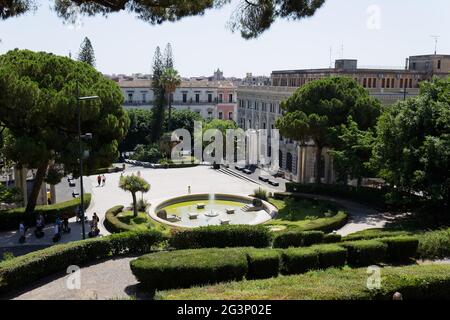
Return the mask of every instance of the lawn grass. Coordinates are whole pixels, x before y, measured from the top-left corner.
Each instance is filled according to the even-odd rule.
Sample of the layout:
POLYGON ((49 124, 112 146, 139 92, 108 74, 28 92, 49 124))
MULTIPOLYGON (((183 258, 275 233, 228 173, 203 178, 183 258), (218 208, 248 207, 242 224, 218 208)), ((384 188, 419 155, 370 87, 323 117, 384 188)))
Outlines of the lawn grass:
POLYGON ((273 219, 267 222, 266 225, 277 227, 281 229, 321 230, 325 228, 326 230, 328 225, 339 225, 340 221, 346 220, 348 214, 337 205, 329 201, 313 199, 288 198, 282 199, 269 198, 269 202, 275 206, 278 210, 278 215, 273 219))
POLYGON ((164 234, 168 234, 170 231, 170 227, 164 224, 158 222, 150 218, 148 214, 144 212, 139 212, 137 217, 133 217, 133 211, 124 211, 116 215, 119 221, 131 227, 131 231, 144 231, 149 229, 156 230, 163 232, 164 234))
POLYGON ((329 269, 322 271, 312 271, 305 274, 289 276, 280 276, 276 278, 261 280, 250 280, 217 284, 207 286, 157 292, 154 298, 162 300, 301 300, 321 300, 392 299, 393 292, 400 291, 405 299, 447 298, 450 294, 450 265, 414 265, 401 267, 386 267, 381 269, 381 288, 376 290, 369 290, 366 285, 368 278, 367 268, 352 269, 348 267, 341 269, 329 269))

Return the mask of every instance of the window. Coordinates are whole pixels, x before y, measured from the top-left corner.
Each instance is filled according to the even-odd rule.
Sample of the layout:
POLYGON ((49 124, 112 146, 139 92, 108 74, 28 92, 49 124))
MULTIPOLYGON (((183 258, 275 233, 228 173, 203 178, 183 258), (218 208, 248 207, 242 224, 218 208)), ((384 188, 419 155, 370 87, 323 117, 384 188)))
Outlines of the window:
POLYGON ((146 103, 146 94, 144 91, 142 94, 142 102, 145 103, 146 103))
POLYGON ((201 94, 197 93, 195 95, 195 102, 198 103, 200 102, 200 95, 201 94))
POLYGON ((412 69, 415 70, 416 70, 416 62, 413 62, 412 65, 412 69))
POLYGON ((219 95, 219 102, 222 103, 223 101, 223 95, 221 92, 219 95))
POLYGON ((382 88, 385 88, 386 84, 386 82, 384 78, 382 80, 382 88))
POLYGON ((130 104, 133 100, 133 93, 131 92, 129 93, 128 94, 128 101, 130 104))
POLYGON ((219 119, 223 119, 223 113, 221 112, 219 112, 219 119))
POLYGON ((228 115, 228 119, 232 120, 233 118, 233 112, 229 112, 228 115))
POLYGON ((412 88, 412 79, 409 79, 409 88, 412 88))
POLYGON ((208 103, 211 103, 212 101, 212 94, 210 93, 208 93, 208 103))
POLYGON ((369 78, 368 81, 368 87, 371 88, 372 86, 372 78, 369 78))
POLYGON ((386 87, 389 88, 390 88, 390 79, 385 79, 387 80, 386 83, 386 87))
POLYGON ((182 99, 183 103, 186 103, 187 101, 187 93, 182 93, 182 99))
POLYGON ((438 60, 437 69, 441 69, 441 60, 438 60))
POLYGON ((367 86, 367 80, 365 77, 363 80, 363 87, 366 88, 367 86))
POLYGON ((232 103, 233 101, 233 94, 229 94, 229 103, 232 103))
POLYGON ((372 83, 374 88, 377 88, 377 79, 375 78, 373 78, 373 83, 372 83))

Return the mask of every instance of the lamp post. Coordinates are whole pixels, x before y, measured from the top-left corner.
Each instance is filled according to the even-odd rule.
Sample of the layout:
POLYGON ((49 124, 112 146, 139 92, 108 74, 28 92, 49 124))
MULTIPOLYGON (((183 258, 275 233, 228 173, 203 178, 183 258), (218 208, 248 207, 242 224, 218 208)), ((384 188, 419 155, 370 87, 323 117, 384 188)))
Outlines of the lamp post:
POLYGON ((85 222, 84 203, 84 199, 83 176, 83 157, 82 142, 82 138, 92 139, 92 134, 88 133, 81 135, 81 118, 80 101, 92 100, 100 98, 97 96, 90 96, 80 97, 79 92, 79 85, 77 82, 77 105, 78 131, 79 149, 80 183, 80 209, 81 213, 82 233, 82 238, 85 239, 85 222))

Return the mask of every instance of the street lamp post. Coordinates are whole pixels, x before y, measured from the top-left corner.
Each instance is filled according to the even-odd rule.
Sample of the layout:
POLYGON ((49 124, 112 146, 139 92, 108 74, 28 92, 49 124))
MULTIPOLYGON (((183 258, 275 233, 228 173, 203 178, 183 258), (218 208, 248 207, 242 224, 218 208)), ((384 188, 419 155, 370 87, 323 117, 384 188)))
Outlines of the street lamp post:
POLYGON ((80 101, 91 100, 100 98, 97 96, 92 96, 80 97, 79 92, 79 85, 77 82, 77 105, 78 131, 79 149, 80 183, 80 209, 81 213, 82 233, 82 238, 84 239, 86 238, 85 233, 85 221, 84 202, 84 198, 83 175, 83 160, 82 139, 83 137, 90 138, 93 136, 89 134, 82 135, 81 130, 81 116, 80 101))

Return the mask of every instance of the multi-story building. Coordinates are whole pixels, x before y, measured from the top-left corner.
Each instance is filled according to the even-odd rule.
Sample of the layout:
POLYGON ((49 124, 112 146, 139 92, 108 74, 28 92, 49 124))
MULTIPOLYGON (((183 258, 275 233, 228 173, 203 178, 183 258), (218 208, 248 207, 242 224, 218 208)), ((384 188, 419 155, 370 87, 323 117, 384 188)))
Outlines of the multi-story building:
MULTIPOLYGON (((378 98, 383 104, 388 105, 405 98, 418 95, 419 89, 419 83, 435 76, 440 77, 447 77, 450 73, 450 55, 424 55, 420 56, 411 56, 408 60, 406 69, 357 68, 357 60, 344 59, 336 60, 334 68, 272 71, 270 86, 242 86, 238 88, 238 125, 245 130, 250 129, 269 129, 274 128, 275 120, 283 114, 279 103, 291 96, 298 88, 313 80, 335 76, 346 76, 354 79, 369 91, 371 96, 378 98)), ((281 170, 285 173, 285 177, 291 180, 306 183, 313 182, 317 174, 314 168, 316 158, 314 145, 311 143, 305 146, 300 146, 294 141, 281 137, 279 156, 279 163, 281 170)), ((333 182, 335 177, 331 158, 325 148, 320 161, 324 162, 324 172, 319 173, 324 182, 333 182)))
MULTIPOLYGON (((177 110, 188 109, 198 113, 205 119, 210 119, 215 118, 236 120, 237 108, 237 97, 236 88, 233 83, 227 80, 183 80, 181 84, 172 95, 172 107, 177 110)), ((145 79, 121 80, 118 83, 121 88, 125 98, 125 108, 153 108, 154 95, 151 86, 151 80, 145 79)))
POLYGON ((242 85, 247 86, 269 86, 271 82, 271 78, 266 76, 255 76, 251 73, 247 73, 245 78, 242 81, 242 85))

